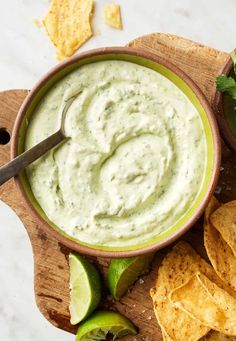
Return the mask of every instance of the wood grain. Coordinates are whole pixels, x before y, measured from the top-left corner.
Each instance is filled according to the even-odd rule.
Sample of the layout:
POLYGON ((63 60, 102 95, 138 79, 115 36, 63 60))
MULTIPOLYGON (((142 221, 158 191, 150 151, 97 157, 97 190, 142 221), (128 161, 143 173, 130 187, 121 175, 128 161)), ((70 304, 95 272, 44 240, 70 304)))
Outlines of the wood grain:
POLYGON ((192 78, 206 96, 210 103, 212 103, 213 91, 215 88, 215 78, 219 71, 227 60, 230 54, 228 54, 178 36, 167 34, 157 33, 138 38, 128 44, 128 46, 140 49, 144 49, 170 61, 184 71, 186 74, 192 78))
MULTIPOLYGON (((28 213, 21 200, 13 180, 0 187, 0 198, 11 207, 21 219, 27 231, 31 241, 34 255, 35 293, 36 302, 41 312, 51 323, 60 328, 74 333, 77 328, 70 325, 68 308, 69 302, 69 287, 68 256, 69 250, 50 236, 44 233, 28 213)), ((145 49, 167 59, 178 66, 190 76, 197 84, 211 103, 214 86, 215 77, 227 58, 228 54, 176 36, 163 34, 153 34, 135 40, 128 45, 132 47, 145 49)), ((138 281, 126 296, 118 303, 114 303, 104 289, 102 306, 108 308, 117 310, 129 317, 140 328, 140 333, 136 338, 132 337, 124 340, 151 341, 162 341, 161 333, 153 312, 149 291, 154 282, 159 264, 166 250, 157 253, 153 263, 151 272, 142 277, 142 281, 138 281)), ((223 145, 223 154, 222 169, 218 189, 218 197, 223 201, 228 201, 236 198, 236 156, 223 145)), ((27 94, 27 90, 14 90, 0 93, 0 128, 5 128, 11 133, 16 114, 23 100, 27 94)), ((201 220, 183 239, 190 241, 201 254, 205 255, 202 241, 201 220)), ((9 144, 0 147, 0 165, 5 164, 9 159, 9 144)), ((96 264, 105 276, 109 260, 90 258, 96 264)))

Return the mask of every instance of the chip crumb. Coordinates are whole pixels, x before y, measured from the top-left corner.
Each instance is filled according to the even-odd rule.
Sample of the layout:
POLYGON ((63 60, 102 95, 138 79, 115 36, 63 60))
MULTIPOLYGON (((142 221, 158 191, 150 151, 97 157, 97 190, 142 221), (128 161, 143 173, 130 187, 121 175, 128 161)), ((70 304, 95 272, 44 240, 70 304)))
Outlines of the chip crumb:
POLYGON ((52 0, 50 8, 47 14, 43 20, 43 23, 50 38, 53 43, 58 49, 57 54, 57 59, 61 60, 72 55, 76 50, 90 38, 93 34, 90 22, 93 14, 94 0, 52 0))
POLYGON ((144 281, 141 277, 139 280, 140 285, 141 284, 145 283, 144 282, 144 281))
POLYGON ((38 19, 34 19, 34 24, 39 28, 43 27, 42 26, 42 22, 38 19))
POLYGON ((112 4, 107 4, 104 8, 103 17, 104 23, 107 24, 107 25, 117 29, 122 30, 123 27, 122 22, 120 7, 120 5, 115 3, 110 3, 112 4))
POLYGON ((215 194, 220 194, 222 190, 223 189, 219 186, 218 185, 215 189, 215 194))
POLYGON ((151 320, 152 318, 153 317, 149 316, 148 315, 147 320, 151 320))
POLYGON ((97 35, 101 35, 101 32, 98 28, 96 31, 95 29, 95 33, 94 31, 95 35, 99 36, 97 35))

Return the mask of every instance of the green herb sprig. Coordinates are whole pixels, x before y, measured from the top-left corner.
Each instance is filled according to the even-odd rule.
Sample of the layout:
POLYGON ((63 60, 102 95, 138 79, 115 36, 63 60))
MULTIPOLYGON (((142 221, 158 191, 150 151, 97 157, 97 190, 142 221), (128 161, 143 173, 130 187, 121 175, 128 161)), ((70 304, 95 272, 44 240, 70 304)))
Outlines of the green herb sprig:
MULTIPOLYGON (((218 75, 220 76, 216 77, 216 85, 217 89, 223 93, 227 93, 232 99, 236 100, 236 81, 234 78, 226 76, 227 75, 218 75)), ((233 61, 234 69, 234 73, 236 77, 236 53, 234 50, 231 54, 231 57, 233 61)), ((236 121, 236 116, 235 118, 235 123, 236 121)), ((235 109, 236 112, 236 106, 234 109, 235 109)))
POLYGON ((217 77, 216 81, 217 89, 221 91, 222 92, 224 92, 231 96, 235 101, 236 99, 236 81, 232 77, 228 77, 224 75, 221 75, 217 77))

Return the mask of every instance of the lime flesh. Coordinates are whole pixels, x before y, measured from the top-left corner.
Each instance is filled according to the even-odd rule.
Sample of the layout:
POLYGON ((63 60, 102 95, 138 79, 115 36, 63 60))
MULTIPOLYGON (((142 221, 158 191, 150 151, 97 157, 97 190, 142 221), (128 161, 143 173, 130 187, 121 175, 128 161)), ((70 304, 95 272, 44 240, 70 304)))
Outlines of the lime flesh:
POLYGON ((80 325, 76 337, 76 341, 86 341, 105 340, 108 333, 113 335, 114 339, 122 337, 128 335, 137 335, 137 329, 130 320, 120 314, 116 312, 110 311, 96 311, 93 315, 80 325))
POLYGON ((140 275, 142 275, 152 260, 153 258, 153 254, 149 254, 147 255, 130 258, 116 259, 112 259, 108 269, 107 282, 110 292, 114 299, 119 300, 134 283, 140 275))
POLYGON ((96 267, 82 257, 78 255, 74 254, 69 254, 70 276, 70 290, 71 288, 70 297, 71 299, 69 308, 71 317, 71 324, 74 325, 80 322, 91 314, 95 310, 99 303, 101 298, 101 279, 98 271, 96 267))

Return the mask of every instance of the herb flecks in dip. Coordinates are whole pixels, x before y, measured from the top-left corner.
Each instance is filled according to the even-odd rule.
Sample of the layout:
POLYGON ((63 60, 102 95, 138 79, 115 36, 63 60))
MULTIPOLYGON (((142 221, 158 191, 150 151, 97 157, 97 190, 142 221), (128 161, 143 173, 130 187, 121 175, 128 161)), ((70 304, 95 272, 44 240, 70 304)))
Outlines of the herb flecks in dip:
POLYGON ((69 110, 66 119, 66 132, 69 138, 66 142, 53 150, 29 167, 28 176, 35 197, 50 220, 70 236, 88 244, 123 247, 140 244, 170 229, 191 208, 201 187, 205 172, 206 158, 206 142, 201 120, 197 111, 184 94, 169 80, 152 70, 135 64, 122 61, 104 61, 84 66, 72 72, 56 84, 45 96, 32 116, 27 132, 26 141, 26 150, 57 130, 60 124, 61 110, 66 100, 76 94, 76 98, 69 110))

